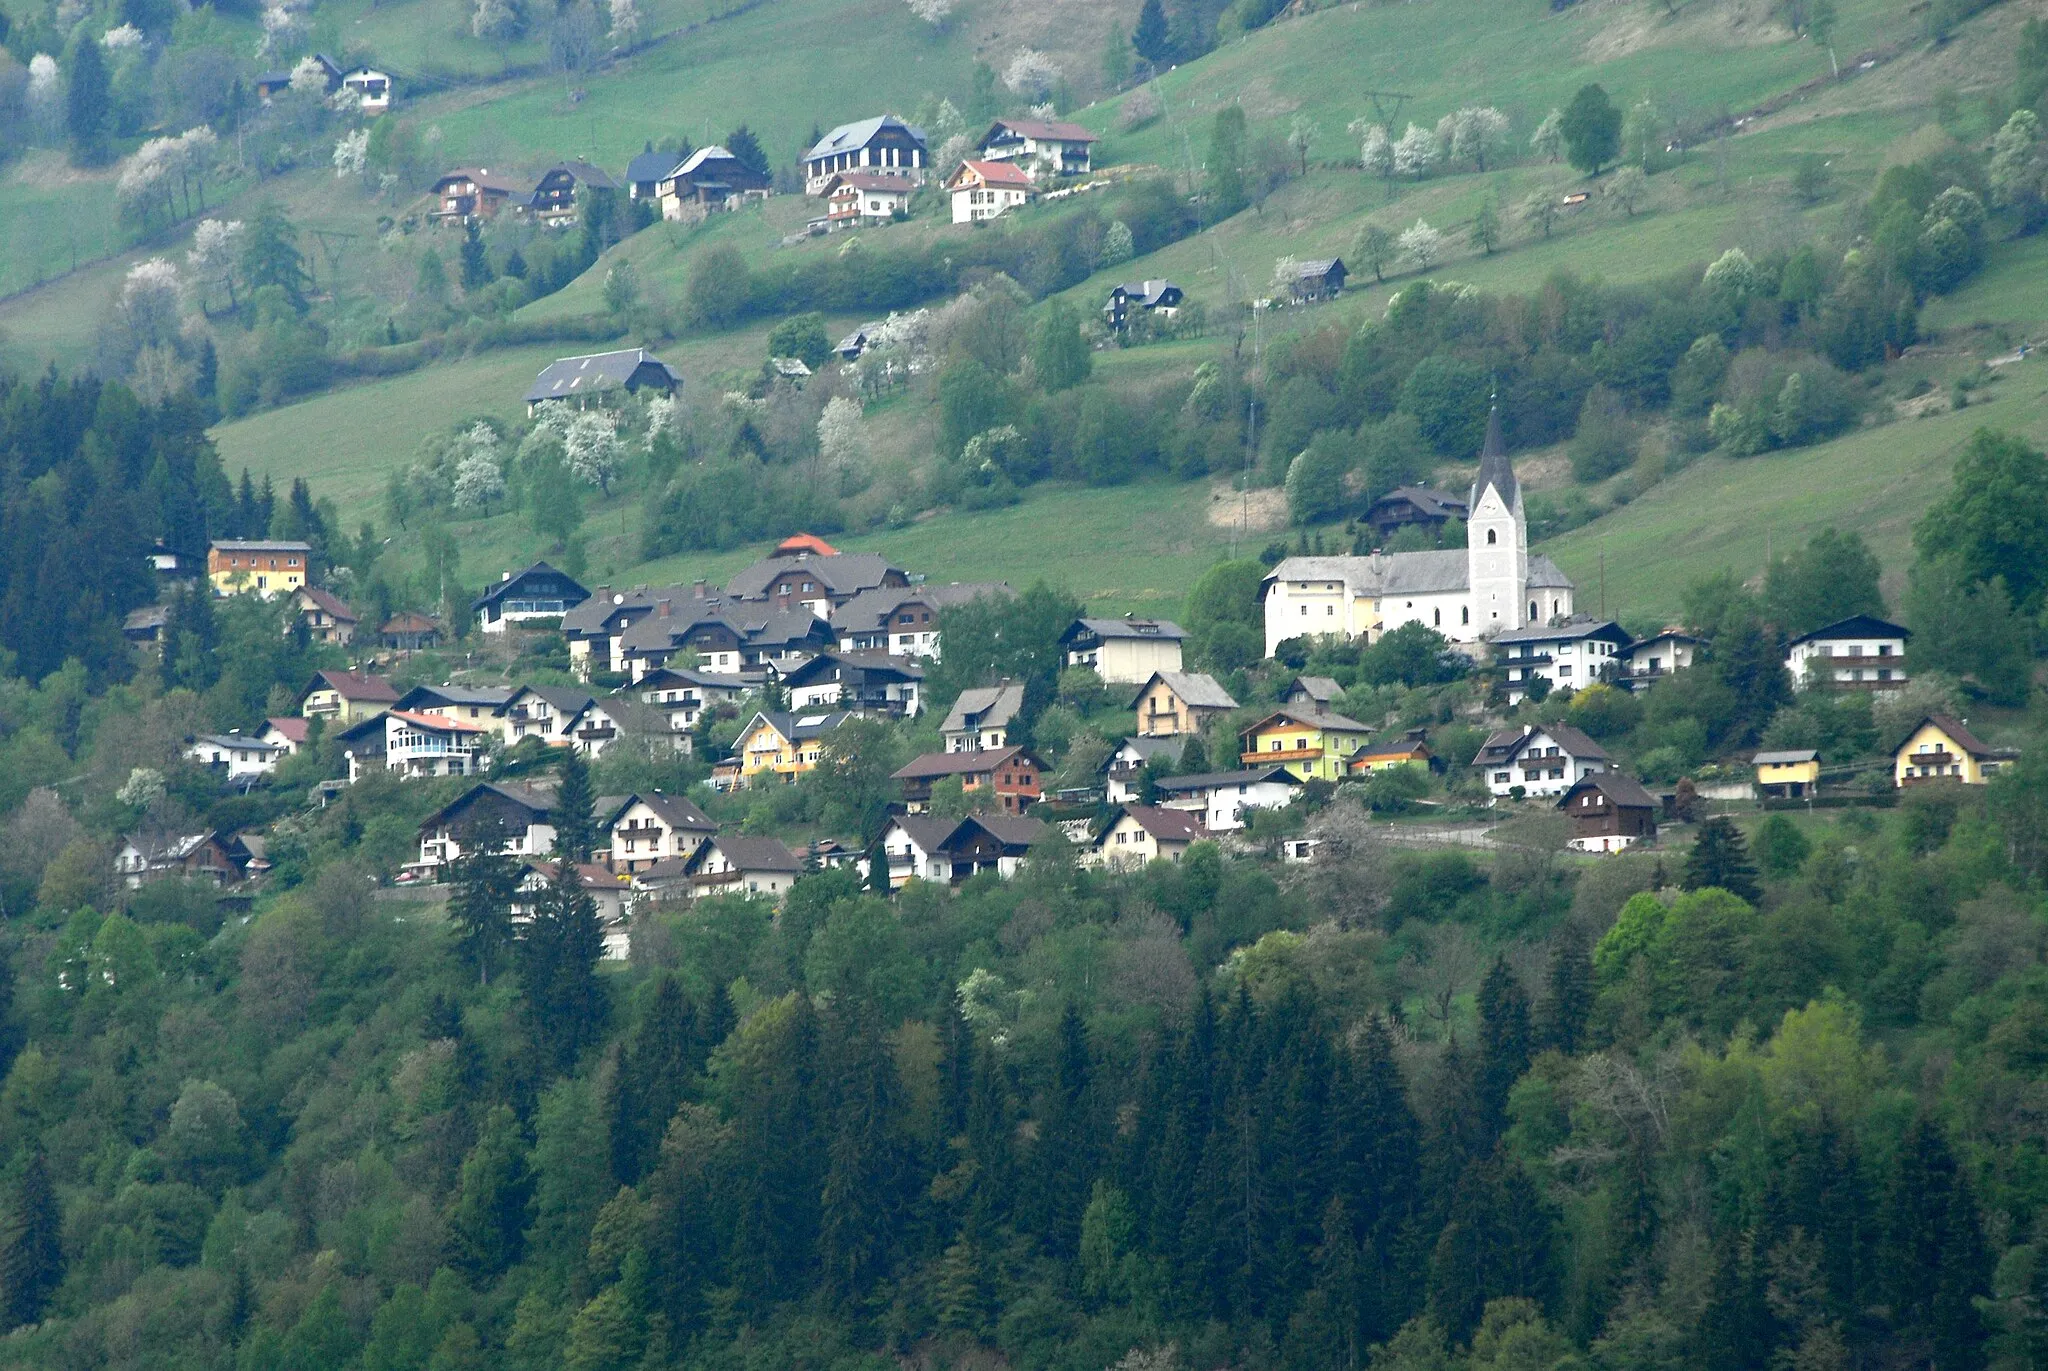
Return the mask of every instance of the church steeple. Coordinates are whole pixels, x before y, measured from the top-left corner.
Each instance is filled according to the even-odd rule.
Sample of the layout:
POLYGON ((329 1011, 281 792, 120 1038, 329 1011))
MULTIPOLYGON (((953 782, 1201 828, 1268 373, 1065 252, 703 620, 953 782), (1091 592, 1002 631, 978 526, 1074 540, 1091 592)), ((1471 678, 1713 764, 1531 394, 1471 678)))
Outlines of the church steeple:
POLYGON ((1518 488, 1513 466, 1505 450, 1498 408, 1496 404, 1490 407, 1487 428, 1478 471, 1471 496, 1472 506, 1476 509, 1480 498, 1490 486, 1499 491, 1503 505, 1511 509, 1515 507, 1518 495, 1518 488))
POLYGON ((1486 437, 1471 494, 1468 515, 1468 588, 1471 596, 1473 622, 1481 635, 1520 627, 1538 618, 1538 607, 1525 598, 1529 578, 1526 523, 1523 501, 1513 467, 1505 449, 1497 403, 1490 409, 1486 437))

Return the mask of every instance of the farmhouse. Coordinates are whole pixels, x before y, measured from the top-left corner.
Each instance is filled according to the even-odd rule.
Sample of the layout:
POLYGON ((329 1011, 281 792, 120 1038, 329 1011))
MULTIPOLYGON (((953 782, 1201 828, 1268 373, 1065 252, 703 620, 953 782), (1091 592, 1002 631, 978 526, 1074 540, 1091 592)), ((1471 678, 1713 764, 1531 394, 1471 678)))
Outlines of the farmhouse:
POLYGON ((1277 564, 1262 583, 1267 656, 1275 655, 1281 643, 1296 637, 1376 640, 1385 632, 1409 623, 1423 623, 1455 642, 1472 643, 1489 636, 1572 616, 1573 584, 1547 557, 1529 555, 1522 491, 1504 447, 1497 410, 1490 415, 1480 466, 1468 500, 1467 549, 1330 557, 1291 557, 1277 564))
POLYGON ((1863 687, 1902 685, 1909 679, 1903 655, 1911 630, 1869 615, 1854 615, 1795 638, 1788 646, 1786 665, 1796 687, 1803 689, 1813 685, 1863 687))
POLYGON ((659 175, 654 194, 664 219, 681 220, 696 212, 724 208, 748 196, 766 196, 771 178, 746 164, 725 147, 714 145, 697 150, 659 175))
POLYGON ((439 644, 442 636, 442 626, 437 618, 411 611, 401 611, 384 622, 378 629, 379 640, 385 648, 406 652, 429 649, 439 644))
POLYGON ((862 169, 890 171, 920 185, 927 178, 928 156, 924 131, 890 114, 835 127, 802 156, 800 164, 808 196, 822 196, 833 174, 862 169))
POLYGON ((1586 776, 1561 795, 1557 807, 1572 821, 1573 835, 1566 844, 1575 850, 1598 853, 1618 851, 1656 836, 1657 801, 1634 779, 1618 771, 1605 771, 1586 776))
POLYGON ((985 162, 1009 162, 1021 168, 1033 182, 1090 174, 1092 144, 1099 139, 1087 129, 1071 122, 1030 119, 997 119, 979 140, 980 159, 985 162))
POLYGON ((296 611, 295 622, 305 626, 310 641, 345 647, 353 640, 360 617, 345 603, 331 593, 316 586, 307 585, 299 588, 295 595, 296 611))
POLYGON ((683 381, 679 372, 641 347, 558 359, 542 370, 524 397, 530 418, 542 404, 554 401, 574 402, 578 408, 587 407, 591 397, 616 398, 619 393, 634 395, 647 388, 672 397, 683 381))
POLYGON ((550 745, 566 745, 569 741, 569 725, 594 699, 589 692, 565 687, 525 685, 515 689, 497 713, 504 739, 508 748, 532 737, 550 745))
POLYGON ((1213 720, 1239 707, 1237 701, 1209 674, 1174 671, 1155 671, 1129 703, 1136 715, 1136 732, 1140 737, 1199 733, 1213 720))
POLYGON ((753 687, 749 682, 733 675, 723 675, 676 668, 659 668, 644 675, 635 685, 642 702, 667 713, 673 730, 686 731, 694 728, 705 711, 732 704, 753 687))
POLYGON ((399 692, 384 678, 367 673, 323 669, 317 671, 299 696, 299 713, 306 718, 321 717, 336 725, 345 727, 382 713, 399 699, 399 692))
POLYGON ((868 589, 908 587, 909 576, 882 556, 870 553, 841 553, 819 539, 800 534, 779 544, 770 555, 735 574, 727 584, 726 593, 733 600, 767 602, 783 609, 800 607, 821 618, 829 618, 832 611, 868 589))
POLYGON ((484 633, 503 633, 511 626, 540 620, 559 619, 590 596, 587 590, 566 574, 544 562, 537 562, 516 573, 508 572, 473 602, 480 628, 484 633))
POLYGON ((421 822, 419 858, 415 868, 431 878, 442 868, 459 860, 465 852, 492 852, 521 857, 538 857, 553 851, 558 835, 554 820, 554 799, 549 793, 519 784, 480 782, 421 822))
POLYGON ((294 593, 306 584, 310 544, 298 541, 246 540, 219 540, 209 544, 208 579, 216 595, 253 593, 267 599, 282 593, 294 593))
POLYGON ((1692 666, 1702 643, 1700 639, 1675 628, 1667 628, 1653 636, 1631 643, 1622 654, 1620 680, 1632 689, 1641 689, 1663 677, 1692 666))
POLYGON ((945 188, 951 196, 952 222, 956 224, 977 223, 992 219, 1029 201, 1033 190, 1031 177, 1021 168, 1010 163, 967 160, 946 179, 945 188))
POLYGON ((431 216, 444 222, 463 224, 493 217, 508 204, 527 196, 519 183, 501 174, 494 174, 487 168, 456 168, 444 174, 432 185, 431 192, 439 205, 431 216))
POLYGON ((1114 867, 1138 867, 1159 858, 1178 864, 1191 844, 1206 837, 1198 816, 1185 810, 1138 804, 1124 804, 1114 810, 1087 855, 1090 864, 1114 867))
POLYGON ((393 99, 392 79, 388 74, 366 67, 360 67, 342 77, 341 86, 357 95, 359 112, 365 115, 379 115, 390 111, 393 99))
POLYGON ((1118 334, 1125 330, 1133 313, 1156 313, 1168 318, 1172 318, 1185 298, 1183 289, 1168 279, 1149 279, 1141 282, 1117 284, 1112 287, 1103 312, 1108 326, 1118 334))
POLYGON ((157 880, 169 878, 203 879, 220 886, 235 883, 246 875, 246 849, 237 839, 224 839, 212 830, 185 835, 129 836, 115 856, 115 871, 126 889, 133 890, 157 880))
POLYGON ((684 865, 692 897, 727 895, 781 899, 803 870, 803 859, 777 838, 716 835, 700 846, 684 865))
POLYGON ((1015 592, 1004 582, 886 586, 865 590, 832 609, 829 620, 843 651, 883 652, 894 656, 938 659, 941 652, 941 622, 945 611, 981 598, 1012 598, 1015 592))
POLYGON ((577 192, 582 190, 612 193, 618 190, 617 182, 603 169, 585 161, 570 160, 557 163, 542 173, 533 191, 526 198, 523 208, 540 222, 550 227, 565 227, 575 223, 577 216, 577 192))
POLYGON ((1337 298, 1341 294, 1348 272, 1340 258, 1302 260, 1295 262, 1287 283, 1291 297, 1297 303, 1319 302, 1337 298))
POLYGON ((690 753, 693 745, 690 734, 674 729, 670 714, 627 695, 615 695, 589 700, 567 725, 568 744, 584 755, 595 760, 614 745, 626 742, 639 757, 660 758, 676 753, 690 753))
POLYGON ((1465 521, 1469 516, 1469 503, 1463 496, 1423 486, 1403 485, 1392 490, 1369 505, 1362 518, 1372 527, 1377 538, 1383 542, 1405 527, 1418 527, 1435 534, 1452 521, 1465 521))
POLYGON ((816 655, 782 676, 791 708, 804 711, 833 705, 885 717, 914 717, 921 712, 924 669, 913 661, 884 655, 827 650, 816 655))

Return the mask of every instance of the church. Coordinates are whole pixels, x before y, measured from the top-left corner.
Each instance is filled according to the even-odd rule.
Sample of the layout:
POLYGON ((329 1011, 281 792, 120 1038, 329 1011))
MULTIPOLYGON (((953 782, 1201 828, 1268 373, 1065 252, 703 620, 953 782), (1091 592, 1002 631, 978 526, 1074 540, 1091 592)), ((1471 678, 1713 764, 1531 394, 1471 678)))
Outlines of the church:
POLYGON ((1267 657, 1289 638, 1334 635, 1371 642, 1408 622, 1422 622, 1456 643, 1471 644, 1508 630, 1570 618, 1573 612, 1573 584, 1547 556, 1529 556, 1523 497, 1504 445, 1497 411, 1491 412, 1477 476, 1471 490, 1466 548, 1353 556, 1296 556, 1281 561, 1262 582, 1267 657))

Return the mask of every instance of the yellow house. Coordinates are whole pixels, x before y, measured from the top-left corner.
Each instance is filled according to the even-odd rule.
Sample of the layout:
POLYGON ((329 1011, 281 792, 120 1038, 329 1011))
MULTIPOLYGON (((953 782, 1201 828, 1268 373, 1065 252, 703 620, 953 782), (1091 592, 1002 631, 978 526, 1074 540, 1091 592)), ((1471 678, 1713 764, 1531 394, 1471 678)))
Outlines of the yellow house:
POLYGON ((1787 798, 1804 798, 1814 793, 1819 784, 1820 764, 1817 752, 1810 749, 1757 752, 1753 760, 1756 772, 1756 789, 1760 795, 1787 798))
POLYGON ((1130 703, 1135 712, 1137 737, 1174 736, 1199 733, 1211 720, 1239 707, 1233 697, 1209 674, 1174 671, 1155 671, 1130 703))
POLYGON ((1349 759, 1345 770, 1352 778, 1359 778, 1400 767, 1408 767, 1427 772, 1433 759, 1433 753, 1421 735, 1421 730, 1415 730, 1400 738, 1387 740, 1359 749, 1349 759))
POLYGON ((323 717, 335 728, 346 727, 385 712, 399 700, 399 692, 384 678, 368 673, 323 669, 316 672, 300 696, 299 713, 306 718, 323 717))
POLYGON ((1335 713, 1314 713, 1285 707, 1239 732, 1242 765, 1282 766, 1301 780, 1340 780, 1351 757, 1365 747, 1371 731, 1368 726, 1335 713))
POLYGON ((217 595, 255 593, 267 599, 282 593, 295 593, 305 586, 310 545, 302 541, 230 540, 211 542, 208 557, 208 581, 217 595))
POLYGON ((827 736, 853 715, 845 711, 799 715, 777 711, 759 711, 737 739, 734 750, 739 762, 739 786, 748 786, 764 773, 791 784, 799 775, 814 770, 822 760, 827 736))
POLYGON ((1963 784, 1981 784, 2018 755, 2011 750, 1991 748, 1973 735, 1964 724, 1950 716, 1938 714, 1925 716, 1895 751, 1895 784, 1901 788, 1940 779, 1963 784))

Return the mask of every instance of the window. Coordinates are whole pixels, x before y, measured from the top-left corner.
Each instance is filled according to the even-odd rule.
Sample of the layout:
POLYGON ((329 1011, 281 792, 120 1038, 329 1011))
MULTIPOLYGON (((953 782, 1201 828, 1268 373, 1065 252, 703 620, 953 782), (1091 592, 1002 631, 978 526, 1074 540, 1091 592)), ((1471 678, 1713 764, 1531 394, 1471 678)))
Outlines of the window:
POLYGON ((1433 611, 1433 626, 1441 628, 1442 623, 1442 613, 1440 608, 1433 611))
POLYGON ((1497 531, 1493 529, 1487 529, 1486 541, 1489 546, 1497 544, 1497 531))
POLYGON ((1461 607, 1461 624, 1469 625, 1470 621, 1470 605, 1461 607))

